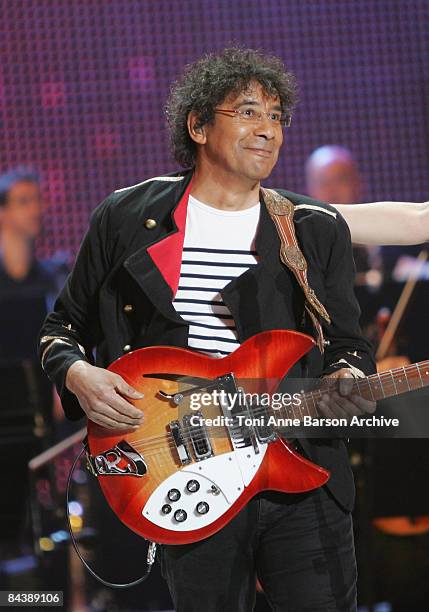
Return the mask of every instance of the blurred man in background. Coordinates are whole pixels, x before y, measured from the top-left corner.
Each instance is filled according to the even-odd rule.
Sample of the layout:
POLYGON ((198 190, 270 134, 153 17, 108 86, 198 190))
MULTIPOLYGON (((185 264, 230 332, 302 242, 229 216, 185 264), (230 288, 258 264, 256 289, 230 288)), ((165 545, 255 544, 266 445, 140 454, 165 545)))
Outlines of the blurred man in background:
MULTIPOLYGON (((359 570, 359 586, 360 602, 368 604, 387 599, 393 612, 419 612, 427 607, 429 592, 427 577, 429 573, 429 516, 424 494, 419 483, 427 481, 429 470, 425 439, 382 439, 371 441, 353 439, 349 446, 357 482, 357 497, 354 515, 356 534, 356 546, 359 570)), ((305 169, 307 191, 314 198, 334 204, 352 205, 360 202, 363 194, 363 182, 355 159, 348 149, 334 145, 324 145, 315 150, 307 160, 305 169)), ((361 326, 376 346, 380 342, 379 325, 374 317, 372 305, 378 303, 393 308, 395 303, 385 281, 395 284, 391 278, 397 259, 405 249, 401 247, 358 246, 353 249, 356 267, 357 296, 362 308, 361 326), (372 290, 378 286, 377 296, 372 290)), ((405 340, 397 332, 388 359, 410 344, 410 337, 405 340)), ((399 367, 410 363, 408 357, 400 355, 399 367)), ((397 366, 378 363, 379 372, 397 366)), ((421 247, 407 247, 408 251, 417 254, 421 247)), ((426 353, 416 358, 425 359, 426 353)), ((410 409, 416 408, 411 401, 410 409)))
POLYGON ((326 145, 318 148, 311 154, 306 163, 306 175, 307 191, 315 198, 335 204, 350 204, 357 203, 361 200, 363 183, 356 162, 351 153, 347 148, 336 145, 326 145))
MULTIPOLYGON (((316 199, 334 204, 355 204, 362 201, 363 187, 363 181, 357 163, 352 154, 347 148, 336 145, 326 145, 318 148, 310 155, 306 163, 306 189, 310 196, 316 199)), ((369 283, 378 285, 381 281, 380 269, 381 267, 380 248, 375 246, 354 246, 353 252, 356 268, 356 284, 364 284, 369 283)))
POLYGON ((64 281, 66 269, 64 263, 52 261, 38 261, 35 252, 35 242, 42 230, 42 198, 38 174, 28 168, 18 167, 0 176, 0 462, 8 468, 0 471, 0 485, 2 492, 0 504, 0 556, 2 560, 18 556, 23 551, 22 544, 29 540, 25 532, 28 497, 28 461, 50 443, 53 396, 52 388, 41 370, 36 353, 36 341, 39 328, 56 295, 59 286, 64 281))

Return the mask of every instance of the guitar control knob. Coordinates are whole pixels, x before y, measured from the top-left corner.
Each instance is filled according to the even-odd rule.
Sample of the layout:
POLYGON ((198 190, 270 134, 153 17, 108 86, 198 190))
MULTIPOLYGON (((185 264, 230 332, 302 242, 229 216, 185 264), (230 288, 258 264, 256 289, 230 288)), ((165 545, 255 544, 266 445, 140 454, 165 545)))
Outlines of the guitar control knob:
POLYGON ((167 504, 166 504, 164 505, 163 505, 161 510, 163 514, 169 514, 171 511, 172 510, 171 505, 167 504))
POLYGON ((181 496, 181 494, 179 490, 173 488, 168 491, 167 496, 170 501, 177 501, 181 496))
POLYGON ((187 518, 187 514, 185 510, 181 509, 177 510, 176 510, 174 514, 174 517, 177 522, 184 522, 187 518))
POLYGON ((200 485, 198 481, 193 479, 191 480, 189 480, 186 485, 186 489, 191 493, 196 492, 200 489, 200 485))
POLYGON ((203 501, 201 502, 199 502, 196 507, 196 512, 201 515, 206 514, 209 510, 209 505, 207 502, 203 501))

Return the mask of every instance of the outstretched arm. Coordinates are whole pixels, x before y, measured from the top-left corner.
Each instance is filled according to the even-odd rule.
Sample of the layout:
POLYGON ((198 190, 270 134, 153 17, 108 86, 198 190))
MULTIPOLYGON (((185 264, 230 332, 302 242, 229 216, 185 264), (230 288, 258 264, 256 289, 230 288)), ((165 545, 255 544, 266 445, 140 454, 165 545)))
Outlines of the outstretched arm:
POLYGON ((350 229, 353 244, 379 245, 403 245, 420 244, 429 240, 429 202, 420 203, 402 202, 376 202, 371 203, 347 205, 341 204, 333 205, 344 217, 350 229))

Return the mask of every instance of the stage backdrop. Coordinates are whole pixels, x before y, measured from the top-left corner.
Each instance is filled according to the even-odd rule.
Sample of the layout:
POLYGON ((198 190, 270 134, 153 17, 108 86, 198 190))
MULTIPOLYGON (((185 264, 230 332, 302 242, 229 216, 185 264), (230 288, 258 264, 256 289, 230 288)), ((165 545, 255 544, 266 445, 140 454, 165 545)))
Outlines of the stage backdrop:
POLYGON ((158 0, 0 0, 0 107, 2 126, 0 171, 19 163, 28 163, 41 170, 46 197, 46 228, 38 249, 44 257, 62 248, 74 256, 92 210, 110 191, 177 168, 170 155, 163 110, 170 83, 179 75, 184 65, 208 51, 217 50, 233 42, 280 55, 299 80, 301 103, 297 109, 277 169, 268 184, 303 191, 303 165, 308 154, 320 144, 333 143, 349 146, 357 157, 366 182, 366 199, 403 199, 422 200, 428 198, 428 125, 429 3, 425 0, 233 0, 186 0, 181 2, 158 0))

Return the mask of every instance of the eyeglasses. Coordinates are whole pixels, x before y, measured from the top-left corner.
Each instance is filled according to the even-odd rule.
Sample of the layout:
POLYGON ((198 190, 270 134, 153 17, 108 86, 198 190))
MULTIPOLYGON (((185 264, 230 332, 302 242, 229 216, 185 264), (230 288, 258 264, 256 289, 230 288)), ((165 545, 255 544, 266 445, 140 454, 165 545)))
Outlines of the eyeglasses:
POLYGON ((236 116, 239 121, 256 124, 261 123, 263 119, 263 115, 266 115, 272 124, 283 127, 290 127, 292 118, 290 114, 274 111, 267 112, 265 111, 260 111, 253 108, 237 109, 225 109, 217 108, 214 112, 216 113, 225 114, 232 117, 236 116))

